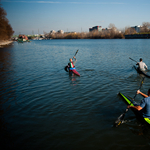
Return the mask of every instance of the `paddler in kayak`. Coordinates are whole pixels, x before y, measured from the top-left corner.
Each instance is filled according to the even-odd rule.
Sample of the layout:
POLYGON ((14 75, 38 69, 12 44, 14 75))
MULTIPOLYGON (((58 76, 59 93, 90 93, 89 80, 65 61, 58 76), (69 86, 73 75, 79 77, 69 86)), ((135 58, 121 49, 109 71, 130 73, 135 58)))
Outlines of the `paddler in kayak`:
POLYGON ((75 57, 76 56, 72 57, 76 60, 73 61, 71 57, 69 60, 71 62, 68 63, 69 69, 70 71, 70 69, 75 67, 75 62, 76 64, 77 60, 75 57))
POLYGON ((148 95, 147 95, 143 93, 139 90, 138 89, 137 94, 140 94, 144 97, 140 104, 140 105, 133 106, 129 105, 128 104, 127 108, 133 108, 139 111, 141 112, 139 113, 141 113, 143 117, 148 118, 150 118, 150 88, 148 91, 148 95))
POLYGON ((72 57, 76 60, 73 61, 71 57, 69 60, 70 62, 68 64, 65 68, 65 71, 71 73, 72 75, 72 73, 78 76, 80 76, 80 74, 76 71, 75 64, 77 61, 78 60, 74 57, 76 56, 72 57))
POLYGON ((140 62, 137 62, 136 66, 137 65, 138 65, 138 69, 141 71, 145 71, 146 68, 147 70, 147 65, 143 62, 142 58, 140 58, 140 62))

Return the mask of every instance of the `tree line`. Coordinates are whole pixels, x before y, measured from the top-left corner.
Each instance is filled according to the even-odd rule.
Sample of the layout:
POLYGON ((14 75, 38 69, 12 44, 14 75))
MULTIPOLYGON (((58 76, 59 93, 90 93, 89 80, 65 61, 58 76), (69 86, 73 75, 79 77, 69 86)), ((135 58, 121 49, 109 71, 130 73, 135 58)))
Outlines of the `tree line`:
POLYGON ((14 32, 10 24, 8 19, 6 17, 7 14, 5 10, 2 8, 1 3, 0 5, 0 40, 7 40, 11 39, 11 35, 12 36, 14 32))
POLYGON ((46 34, 46 36, 45 37, 49 39, 120 39, 124 38, 124 35, 122 33, 110 31, 105 32, 101 32, 93 31, 94 32, 83 33, 85 32, 79 33, 67 33, 61 34, 57 33, 53 34, 46 34))

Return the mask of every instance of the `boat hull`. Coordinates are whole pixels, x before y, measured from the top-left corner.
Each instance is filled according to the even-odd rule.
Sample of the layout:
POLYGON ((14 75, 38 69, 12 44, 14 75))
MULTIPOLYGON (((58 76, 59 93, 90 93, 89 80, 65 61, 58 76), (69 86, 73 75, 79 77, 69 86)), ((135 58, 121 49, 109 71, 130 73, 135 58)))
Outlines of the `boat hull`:
POLYGON ((64 69, 65 71, 70 73, 71 75, 72 73, 78 76, 80 76, 80 75, 76 70, 75 68, 69 68, 67 65, 64 69))
POLYGON ((140 74, 144 75, 145 77, 150 78, 150 74, 149 76, 146 72, 140 70, 135 66, 134 65, 135 70, 140 74))
POLYGON ((80 74, 75 70, 77 69, 73 69, 73 70, 68 71, 72 73, 73 73, 78 76, 80 76, 80 74))
MULTIPOLYGON (((135 113, 135 114, 138 120, 142 121, 144 123, 148 124, 150 127, 150 118, 144 118, 141 113, 137 110, 133 108, 130 109, 135 113)), ((121 93, 118 94, 124 99, 128 106, 129 105, 135 106, 136 104, 136 102, 132 100, 128 97, 121 93)))
POLYGON ((23 39, 18 39, 16 40, 20 43, 23 43, 23 39))

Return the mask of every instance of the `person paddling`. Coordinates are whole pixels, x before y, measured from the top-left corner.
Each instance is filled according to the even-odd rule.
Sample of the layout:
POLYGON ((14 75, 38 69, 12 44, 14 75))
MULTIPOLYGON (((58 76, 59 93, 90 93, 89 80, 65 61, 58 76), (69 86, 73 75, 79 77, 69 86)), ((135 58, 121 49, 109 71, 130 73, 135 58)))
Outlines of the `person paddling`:
POLYGON ((148 68, 146 64, 143 62, 142 58, 140 58, 140 62, 137 62, 136 66, 137 65, 138 65, 138 69, 141 71, 146 71, 144 70, 148 68))
POLYGON ((129 105, 128 104, 127 108, 133 108, 137 110, 141 113, 143 117, 148 118, 150 118, 150 88, 148 91, 148 95, 147 95, 143 93, 139 90, 138 89, 137 94, 141 94, 144 98, 141 102, 140 105, 133 106, 129 105))
POLYGON ((73 61, 71 57, 69 60, 70 62, 68 64, 69 70, 70 70, 75 67, 75 62, 76 64, 77 60, 75 57, 76 56, 72 57, 76 60, 73 61))

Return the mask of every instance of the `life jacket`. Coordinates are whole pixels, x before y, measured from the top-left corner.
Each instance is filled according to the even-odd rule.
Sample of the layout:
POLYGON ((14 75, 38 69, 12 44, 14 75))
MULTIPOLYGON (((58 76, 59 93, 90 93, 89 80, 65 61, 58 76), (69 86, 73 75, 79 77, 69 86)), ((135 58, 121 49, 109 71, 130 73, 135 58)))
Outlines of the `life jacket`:
POLYGON ((72 63, 74 62, 71 62, 67 65, 69 65, 69 70, 74 70, 75 68, 74 64, 72 63))
POLYGON ((69 65, 70 68, 74 68, 75 66, 74 67, 73 62, 70 62, 69 65))

